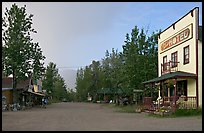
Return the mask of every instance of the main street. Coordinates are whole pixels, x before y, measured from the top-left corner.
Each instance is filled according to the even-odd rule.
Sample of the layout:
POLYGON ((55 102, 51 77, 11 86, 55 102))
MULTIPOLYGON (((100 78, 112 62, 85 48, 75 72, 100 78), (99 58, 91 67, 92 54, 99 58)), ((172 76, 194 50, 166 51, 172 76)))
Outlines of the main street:
POLYGON ((84 103, 66 102, 63 103, 57 103, 48 105, 46 109, 42 108, 36 108, 28 109, 24 111, 20 111, 14 112, 10 111, 6 112, 2 112, 2 130, 5 131, 202 131, 202 116, 190 117, 168 118, 157 118, 148 116, 144 113, 125 113, 117 112, 112 108, 105 107, 100 104, 92 103, 84 103))

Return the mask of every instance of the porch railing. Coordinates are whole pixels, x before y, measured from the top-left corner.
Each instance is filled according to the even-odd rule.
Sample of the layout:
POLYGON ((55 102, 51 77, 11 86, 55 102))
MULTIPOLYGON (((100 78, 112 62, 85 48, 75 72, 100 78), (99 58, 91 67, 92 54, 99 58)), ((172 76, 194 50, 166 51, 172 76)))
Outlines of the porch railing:
POLYGON ((152 97, 144 97, 143 99, 144 109, 152 111, 153 110, 155 110, 152 99, 152 97))
POLYGON ((152 110, 153 110, 160 109, 158 108, 165 106, 163 107, 167 107, 171 106, 169 107, 174 108, 176 107, 178 109, 195 109, 197 108, 196 101, 196 97, 194 96, 179 96, 181 97, 177 96, 177 97, 172 96, 170 97, 164 97, 158 102, 159 101, 154 101, 153 102, 152 97, 144 97, 143 102, 145 109, 152 110))
POLYGON ((176 106, 180 109, 196 109, 197 108, 196 101, 196 97, 190 96, 186 97, 186 96, 181 97, 183 96, 179 97, 178 101, 177 99, 177 105, 179 106, 176 106))

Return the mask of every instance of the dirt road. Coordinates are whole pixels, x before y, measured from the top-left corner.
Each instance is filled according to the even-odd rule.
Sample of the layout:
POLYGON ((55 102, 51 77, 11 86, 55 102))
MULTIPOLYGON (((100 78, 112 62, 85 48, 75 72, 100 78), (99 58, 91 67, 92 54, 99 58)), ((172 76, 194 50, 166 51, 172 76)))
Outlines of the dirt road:
POLYGON ((123 113, 117 112, 110 108, 105 107, 100 104, 86 103, 74 103, 69 102, 65 103, 60 103, 48 105, 46 109, 40 108, 34 108, 23 111, 11 112, 2 112, 2 130, 5 131, 202 131, 202 117, 193 117, 171 118, 155 118, 147 116, 147 114, 143 113, 123 113))

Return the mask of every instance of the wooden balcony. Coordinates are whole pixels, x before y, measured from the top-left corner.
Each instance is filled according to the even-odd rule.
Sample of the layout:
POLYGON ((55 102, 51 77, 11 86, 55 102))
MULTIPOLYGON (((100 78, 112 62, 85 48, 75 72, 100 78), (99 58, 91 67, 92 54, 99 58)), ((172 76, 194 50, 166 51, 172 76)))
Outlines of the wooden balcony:
POLYGON ((162 64, 161 65, 161 75, 166 74, 171 72, 175 72, 178 71, 178 67, 180 62, 176 62, 170 61, 169 62, 162 64))

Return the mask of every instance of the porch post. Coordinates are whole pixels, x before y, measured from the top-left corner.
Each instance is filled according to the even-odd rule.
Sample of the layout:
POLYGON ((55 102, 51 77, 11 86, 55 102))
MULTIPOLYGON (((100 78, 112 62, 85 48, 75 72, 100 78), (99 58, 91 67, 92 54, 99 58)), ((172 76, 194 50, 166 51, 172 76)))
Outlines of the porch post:
POLYGON ((158 89, 159 93, 158 96, 161 97, 160 93, 161 91, 160 83, 161 84, 160 82, 159 85, 159 91, 158 89))
POLYGON ((163 100, 162 104, 164 105, 164 85, 163 81, 161 81, 161 85, 162 93, 162 100, 163 98, 162 102, 163 100))
POLYGON ((144 85, 144 98, 146 94, 145 85, 144 83, 144 85))
POLYGON ((152 95, 153 87, 153 83, 151 83, 151 88, 152 86, 151 91, 151 98, 153 94, 152 95))
POLYGON ((159 90, 158 91, 159 95, 158 93, 159 99, 157 102, 158 102, 158 108, 160 108, 160 104, 161 96, 160 94, 161 90, 161 82, 159 82, 159 90))
POLYGON ((174 85, 175 85, 174 90, 174 101, 173 99, 174 104, 172 105, 174 105, 173 110, 175 113, 176 109, 176 101, 177 93, 176 95, 177 89, 177 78, 175 78, 174 85))

